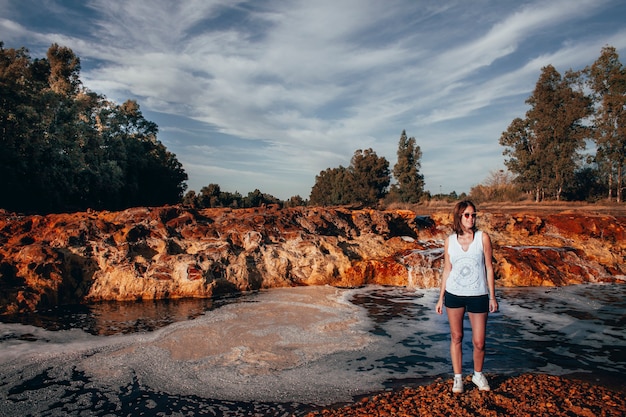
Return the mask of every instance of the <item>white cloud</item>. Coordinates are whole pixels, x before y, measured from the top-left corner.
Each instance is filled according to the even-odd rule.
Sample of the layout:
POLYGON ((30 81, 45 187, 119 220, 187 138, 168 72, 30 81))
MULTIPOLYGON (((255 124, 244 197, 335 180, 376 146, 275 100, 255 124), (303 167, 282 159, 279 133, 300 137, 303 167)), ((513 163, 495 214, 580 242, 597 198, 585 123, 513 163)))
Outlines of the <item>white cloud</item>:
MULTIPOLYGON (((73 48, 85 63, 82 78, 88 87, 118 101, 136 97, 143 109, 178 118, 158 120, 162 139, 175 152, 189 174, 192 190, 216 181, 226 190, 235 187, 243 193, 257 188, 285 199, 296 193, 307 197, 316 174, 325 168, 348 164, 354 151, 371 147, 393 164, 400 132, 404 129, 420 143, 424 151, 423 169, 429 187, 443 185, 446 190, 466 191, 490 171, 503 165, 497 140, 514 115, 523 116, 524 101, 534 87, 541 67, 551 63, 561 72, 591 64, 606 43, 624 50, 626 33, 621 23, 597 24, 597 19, 611 19, 622 7, 618 1, 581 0, 573 7, 570 0, 511 2, 485 0, 474 2, 387 2, 358 0, 326 1, 197 1, 137 0, 130 2, 88 1, 89 14, 84 15, 80 35, 69 25, 48 30, 40 28, 16 10, 0 22, 1 38, 48 46, 52 41, 73 48), (458 169, 446 148, 462 146, 466 156, 476 160, 458 169), (193 132, 179 124, 181 120, 197 126, 193 132)), ((49 22, 64 19, 62 3, 46 3, 56 5, 50 11, 49 22)))

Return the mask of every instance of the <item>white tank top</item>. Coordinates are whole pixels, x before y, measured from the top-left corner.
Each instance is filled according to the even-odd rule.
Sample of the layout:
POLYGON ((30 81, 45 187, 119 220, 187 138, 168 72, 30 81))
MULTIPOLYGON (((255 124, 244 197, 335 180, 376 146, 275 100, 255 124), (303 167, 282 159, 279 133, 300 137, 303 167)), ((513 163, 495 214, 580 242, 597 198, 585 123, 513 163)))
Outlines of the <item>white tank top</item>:
POLYGON ((482 238, 482 231, 476 231, 472 242, 465 252, 457 238, 457 233, 449 236, 448 253, 452 267, 450 274, 446 282, 446 291, 452 294, 460 296, 475 296, 488 294, 486 271, 482 238))

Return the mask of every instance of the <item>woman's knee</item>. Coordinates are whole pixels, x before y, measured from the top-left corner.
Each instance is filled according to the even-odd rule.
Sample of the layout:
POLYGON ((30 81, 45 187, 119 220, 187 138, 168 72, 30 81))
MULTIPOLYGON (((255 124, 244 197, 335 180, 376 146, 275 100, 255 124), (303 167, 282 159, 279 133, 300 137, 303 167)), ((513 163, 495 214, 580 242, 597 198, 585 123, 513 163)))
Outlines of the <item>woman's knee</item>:
POLYGON ((453 332, 451 334, 451 343, 454 344, 461 344, 463 340, 463 333, 459 333, 453 332))
POLYGON ((485 349, 485 340, 478 340, 474 339, 473 342, 474 349, 480 351, 484 351, 485 349))

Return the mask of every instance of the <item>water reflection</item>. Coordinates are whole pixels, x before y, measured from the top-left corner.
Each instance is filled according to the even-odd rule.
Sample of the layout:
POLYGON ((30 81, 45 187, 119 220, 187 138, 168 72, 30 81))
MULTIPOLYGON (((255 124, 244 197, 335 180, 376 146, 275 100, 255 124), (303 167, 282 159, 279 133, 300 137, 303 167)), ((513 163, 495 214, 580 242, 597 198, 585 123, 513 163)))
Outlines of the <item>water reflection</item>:
POLYGON ((104 302, 80 305, 60 306, 50 309, 16 315, 0 316, 0 321, 7 323, 17 323, 34 326, 53 331, 79 329, 93 335, 111 336, 111 335, 153 331, 173 323, 194 319, 207 312, 226 304, 240 301, 241 297, 237 295, 212 299, 143 300, 120 302, 104 302))

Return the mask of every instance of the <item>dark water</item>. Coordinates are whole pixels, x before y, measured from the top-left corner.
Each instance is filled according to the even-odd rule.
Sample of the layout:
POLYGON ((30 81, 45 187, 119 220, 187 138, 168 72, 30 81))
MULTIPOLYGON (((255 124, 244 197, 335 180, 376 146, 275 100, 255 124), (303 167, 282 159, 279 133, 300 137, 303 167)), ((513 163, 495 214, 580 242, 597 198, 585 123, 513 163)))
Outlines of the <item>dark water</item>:
MULTIPOLYGON (((56 416, 60 415, 135 416, 141 415, 278 416, 297 415, 370 392, 426 383, 439 376, 450 377, 447 319, 433 312, 438 290, 372 287, 355 290, 299 289, 272 291, 216 301, 198 300, 140 303, 112 303, 56 310, 23 317, 22 324, 0 322, 0 416, 19 415, 56 416), (226 353, 214 351, 181 357, 190 347, 188 339, 201 345, 203 334, 223 344, 226 353), (322 315, 309 323, 312 311, 322 315), (291 363, 282 362, 295 351, 291 363), (224 333, 214 333, 214 327, 219 327, 224 333), (316 321, 326 323, 315 328, 316 321)), ((485 368, 488 376, 513 375, 528 371, 574 376, 621 390, 626 369, 626 285, 587 285, 553 289, 539 288, 498 290, 501 311, 489 316, 485 368)), ((463 372, 471 372, 471 340, 468 320, 463 372)))
MULTIPOLYGON (((540 372, 574 376, 578 378, 605 385, 615 390, 624 391, 624 376, 626 372, 626 285, 588 285, 563 288, 527 288, 498 290, 500 311, 490 315, 488 320, 485 371, 494 374, 517 374, 525 372, 540 372)), ((371 332, 384 336, 393 337, 389 332, 393 322, 410 326, 421 321, 433 320, 431 305, 414 304, 412 294, 398 295, 395 290, 384 289, 354 296, 354 302, 365 307, 375 323, 371 332)), ((381 365, 397 368, 399 374, 414 374, 416 370, 409 371, 414 363, 428 363, 427 369, 435 362, 450 366, 449 358, 432 352, 435 346, 448 348, 449 339, 444 326, 441 333, 421 332, 408 333, 405 338, 399 341, 399 346, 410 347, 407 355, 396 355, 383 358, 381 365)), ((471 348, 471 328, 466 318, 465 325, 464 356, 464 373, 472 371, 471 348)), ((395 386, 412 378, 399 377, 388 380, 388 386, 395 386)), ((426 377, 430 374, 427 370, 418 370, 417 374, 426 377)))
POLYGON ((207 312, 226 304, 246 300, 239 296, 232 296, 215 299, 145 300, 122 302, 105 302, 83 305, 62 306, 27 314, 0 316, 0 321, 7 323, 18 323, 34 326, 53 331, 80 329, 90 334, 105 336, 153 331, 173 323, 197 318, 207 312))

